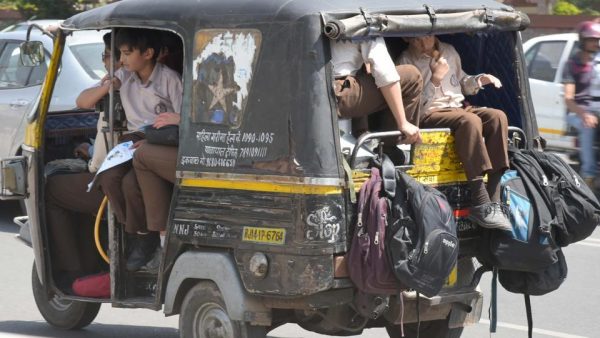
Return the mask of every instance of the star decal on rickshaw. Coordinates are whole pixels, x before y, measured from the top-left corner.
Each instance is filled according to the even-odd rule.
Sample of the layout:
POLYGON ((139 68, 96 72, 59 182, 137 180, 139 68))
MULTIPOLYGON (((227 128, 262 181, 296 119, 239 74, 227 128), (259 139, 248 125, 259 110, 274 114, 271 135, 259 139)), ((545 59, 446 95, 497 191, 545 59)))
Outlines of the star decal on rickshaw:
POLYGON ((216 84, 208 85, 209 88, 212 93, 213 97, 209 107, 209 109, 213 109, 217 104, 220 104, 222 108, 226 108, 227 101, 226 100, 226 96, 237 91, 237 89, 235 86, 233 87, 224 88, 223 82, 223 78, 222 73, 219 73, 219 77, 216 84))

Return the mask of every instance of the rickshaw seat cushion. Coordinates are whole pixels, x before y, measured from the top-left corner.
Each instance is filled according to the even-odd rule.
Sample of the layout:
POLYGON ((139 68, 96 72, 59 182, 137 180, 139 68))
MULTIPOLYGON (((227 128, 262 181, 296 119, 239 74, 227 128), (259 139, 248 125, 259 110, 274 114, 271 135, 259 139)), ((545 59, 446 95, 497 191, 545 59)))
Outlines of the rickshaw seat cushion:
POLYGON ((72 287, 73 291, 77 296, 95 298, 110 298, 111 294, 110 285, 110 275, 107 271, 102 273, 100 273, 79 278, 74 281, 72 287))

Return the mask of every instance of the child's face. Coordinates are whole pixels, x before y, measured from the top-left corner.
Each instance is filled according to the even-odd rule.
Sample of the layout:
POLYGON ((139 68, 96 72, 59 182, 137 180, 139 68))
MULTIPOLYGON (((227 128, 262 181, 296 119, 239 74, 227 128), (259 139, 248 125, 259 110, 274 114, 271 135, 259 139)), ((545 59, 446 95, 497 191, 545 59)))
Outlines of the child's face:
POLYGON ((153 49, 149 48, 142 52, 138 49, 133 49, 129 46, 124 45, 119 47, 121 54, 120 60, 122 64, 125 69, 131 72, 137 72, 143 69, 152 63, 153 49))
MULTIPOLYGON (((105 49, 102 55, 103 62, 107 72, 110 70, 110 63, 112 59, 112 54, 110 49, 105 47, 105 49)), ((121 61, 119 60, 115 60, 114 65, 114 70, 117 70, 121 65, 121 61)))
POLYGON ((408 40, 409 44, 419 52, 422 53, 429 53, 433 51, 435 46, 435 37, 433 36, 421 36, 423 37, 419 37, 409 38, 408 40))

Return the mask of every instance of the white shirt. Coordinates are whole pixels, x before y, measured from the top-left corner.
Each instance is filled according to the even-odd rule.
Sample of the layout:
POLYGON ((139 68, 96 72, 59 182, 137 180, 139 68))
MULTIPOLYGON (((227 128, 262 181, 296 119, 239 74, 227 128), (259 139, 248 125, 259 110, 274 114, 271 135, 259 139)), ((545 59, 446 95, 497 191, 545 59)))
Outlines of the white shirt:
POLYGON ((331 45, 332 60, 334 76, 339 77, 355 75, 360 68, 366 63, 371 64, 371 73, 378 88, 400 81, 400 77, 390 56, 383 38, 377 37, 378 38, 355 42, 349 41, 338 41, 332 40, 331 45))
POLYGON ((142 84, 140 79, 135 72, 121 71, 115 72, 115 76, 121 81, 120 94, 121 100, 127 119, 127 128, 131 131, 136 131, 145 126, 153 123, 157 115, 164 112, 171 112, 180 113, 182 101, 182 83, 179 74, 173 70, 162 64, 157 62, 154 67, 153 71, 146 84, 142 84))
MULTIPOLYGON (((99 115, 97 126, 97 132, 96 137, 94 143, 94 148, 93 152, 92 157, 88 163, 88 168, 89 172, 94 173, 99 169, 105 158, 107 154, 107 144, 106 140, 108 139, 110 133, 107 132, 106 135, 102 132, 102 128, 108 123, 102 120, 102 114, 99 115)), ((116 133, 113 139, 113 145, 118 143, 118 139, 116 133)))
POLYGON ((439 42, 439 51, 442 57, 446 58, 449 66, 449 70, 441 82, 439 87, 435 87, 431 81, 432 73, 430 67, 432 58, 425 54, 420 54, 410 48, 403 52, 397 62, 399 64, 411 64, 417 67, 421 73, 423 80, 424 88, 421 101, 421 116, 425 116, 430 110, 438 108, 456 108, 461 107, 464 100, 464 95, 474 95, 481 89, 477 83, 477 78, 481 75, 473 76, 467 75, 462 69, 461 60, 459 55, 453 46, 447 43, 439 42))

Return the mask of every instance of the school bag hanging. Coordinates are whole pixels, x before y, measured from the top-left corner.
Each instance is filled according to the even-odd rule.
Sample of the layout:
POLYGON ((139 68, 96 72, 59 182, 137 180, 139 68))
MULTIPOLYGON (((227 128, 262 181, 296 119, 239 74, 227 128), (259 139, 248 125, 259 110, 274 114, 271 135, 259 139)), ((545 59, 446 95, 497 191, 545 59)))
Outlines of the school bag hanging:
POLYGON ((386 256, 385 245, 385 237, 387 228, 388 200, 382 191, 382 180, 379 167, 371 167, 371 177, 361 186, 358 201, 357 220, 350 249, 346 257, 350 278, 358 289, 366 294, 391 295, 398 294, 401 288, 392 271, 386 256))
MULTIPOLYGON (((557 248, 553 238, 552 229, 553 219, 546 203, 540 196, 536 186, 529 177, 521 175, 521 170, 509 170, 501 177, 501 198, 510 220, 512 227, 512 232, 490 229, 483 229, 481 247, 477 257, 483 264, 505 270, 531 272, 540 271, 555 263, 558 259, 556 252, 557 248)), ((510 158, 513 165, 514 153, 510 158)), ((544 181, 540 174, 539 180, 544 181)))
POLYGON ((555 239, 557 244, 562 247, 586 238, 600 225, 600 204, 594 193, 577 173, 571 167, 555 154, 525 149, 522 153, 530 156, 537 161, 548 179, 547 184, 542 186, 543 196, 546 200, 555 218, 555 239))
POLYGON ((395 275, 401 283, 427 296, 431 297, 439 293, 457 260, 459 245, 456 233, 456 223, 450 206, 445 196, 439 191, 431 187, 421 184, 399 169, 397 175, 397 184, 392 202, 392 222, 390 226, 387 248, 390 261, 395 275))
POLYGON ((533 320, 531 308, 530 295, 542 295, 557 289, 566 278, 567 272, 566 260, 554 240, 554 228, 556 220, 547 201, 542 196, 541 190, 549 180, 533 157, 516 149, 510 149, 509 154, 511 166, 517 170, 507 170, 501 178, 501 197, 512 226, 512 232, 485 229, 483 242, 490 246, 486 249, 482 248, 479 258, 484 264, 493 266, 492 290, 490 318, 490 332, 495 332, 497 319, 497 279, 507 291, 524 295, 528 324, 528 333, 531 338, 533 327, 533 320))

